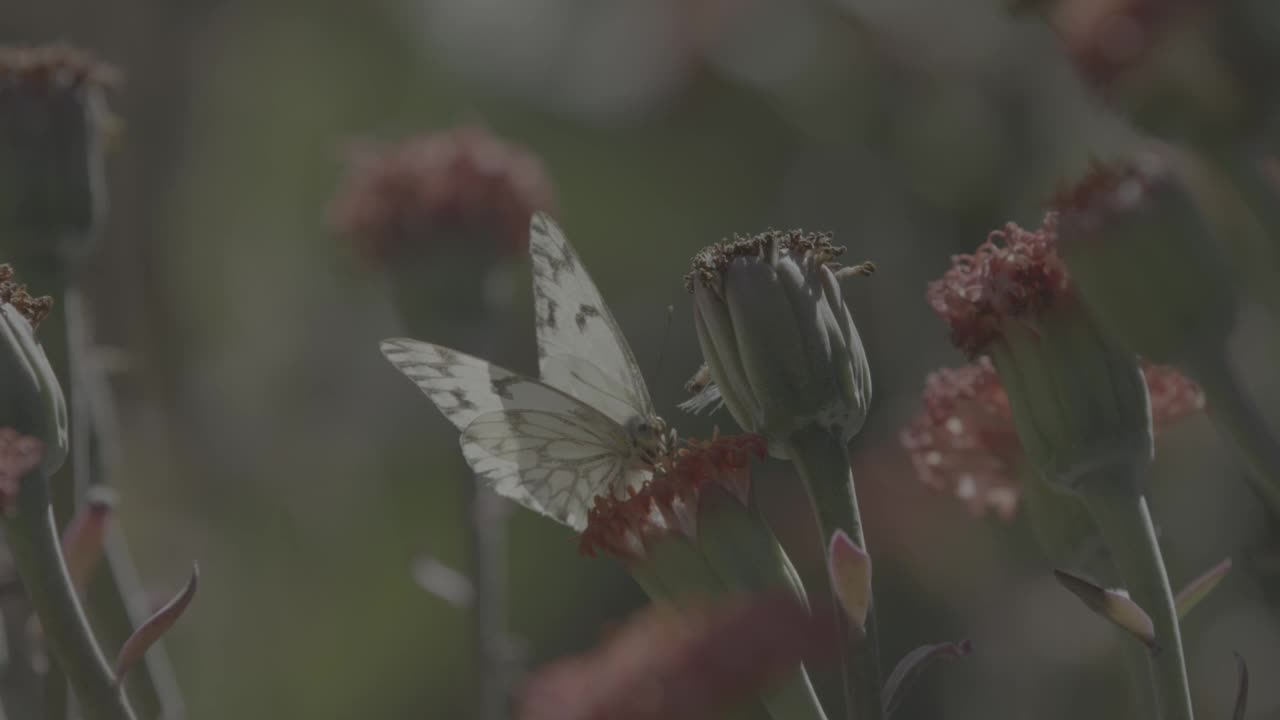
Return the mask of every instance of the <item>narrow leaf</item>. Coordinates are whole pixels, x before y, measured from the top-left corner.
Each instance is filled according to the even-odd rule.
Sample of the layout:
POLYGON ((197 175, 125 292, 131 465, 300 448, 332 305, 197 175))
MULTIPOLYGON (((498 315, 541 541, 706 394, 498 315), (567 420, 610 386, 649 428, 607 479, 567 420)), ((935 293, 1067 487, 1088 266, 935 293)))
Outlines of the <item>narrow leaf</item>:
POLYGON ((461 609, 470 608, 474 600, 474 589, 470 580, 464 575, 453 568, 428 555, 419 559, 412 568, 412 576, 420 587, 455 607, 461 609))
POLYGON ((81 508, 63 533, 62 542, 66 565, 74 587, 81 592, 85 590, 101 560, 107 528, 115 506, 115 493, 106 487, 94 487, 89 492, 85 506, 81 508))
POLYGON ((1247 706, 1249 690, 1249 673, 1247 665, 1242 657, 1237 653, 1235 657, 1238 667, 1238 680, 1236 698, 1235 704, 1232 715, 1232 720, 1243 720, 1245 716, 1247 706))
POLYGON ((144 655, 149 648, 164 635, 167 631, 182 615, 194 596, 197 589, 199 578, 199 565, 193 565, 191 576, 183 589, 163 607, 142 624, 126 641, 117 656, 115 670, 117 684, 119 683, 144 655))
POLYGON ((1124 592, 1106 589, 1076 575, 1060 569, 1055 569, 1054 573, 1060 583, 1078 597, 1092 610, 1140 640, 1151 649, 1155 649, 1155 635, 1153 623, 1147 613, 1124 592))
POLYGON ((842 530, 837 530, 831 537, 828 552, 828 569, 833 587, 842 607, 854 626, 860 630, 864 628, 871 601, 872 568, 870 556, 861 548, 842 530))
POLYGON ((903 657, 897 664, 884 684, 883 691, 886 715, 891 717, 905 698, 907 690, 916 682, 926 669, 939 660, 964 658, 972 653, 971 641, 964 640, 957 643, 949 642, 920 646, 903 657))
POLYGON ((1193 580, 1176 595, 1175 602, 1177 613, 1180 619, 1185 618, 1189 611, 1193 608, 1216 587, 1232 567, 1232 559, 1228 557, 1205 573, 1193 580))

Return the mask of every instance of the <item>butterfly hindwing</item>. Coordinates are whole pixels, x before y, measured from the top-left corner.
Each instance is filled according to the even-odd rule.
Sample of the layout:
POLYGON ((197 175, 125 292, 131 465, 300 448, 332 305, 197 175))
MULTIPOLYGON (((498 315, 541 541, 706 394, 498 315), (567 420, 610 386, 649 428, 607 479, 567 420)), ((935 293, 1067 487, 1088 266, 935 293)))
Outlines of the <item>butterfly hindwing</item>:
POLYGON ((532 218, 530 236, 540 372, 545 382, 585 402, 623 425, 637 416, 647 418, 655 415, 654 408, 638 365, 619 327, 578 257, 557 225, 545 214, 537 213, 532 218))
POLYGON ((649 474, 628 468, 624 454, 627 440, 616 423, 603 426, 586 423, 584 418, 569 414, 527 410, 510 410, 481 416, 463 431, 460 440, 464 453, 476 474, 484 478, 501 494, 506 494, 506 488, 516 488, 536 501, 543 512, 579 531, 585 528, 587 514, 596 496, 611 495, 624 496, 628 487, 639 488, 649 474))

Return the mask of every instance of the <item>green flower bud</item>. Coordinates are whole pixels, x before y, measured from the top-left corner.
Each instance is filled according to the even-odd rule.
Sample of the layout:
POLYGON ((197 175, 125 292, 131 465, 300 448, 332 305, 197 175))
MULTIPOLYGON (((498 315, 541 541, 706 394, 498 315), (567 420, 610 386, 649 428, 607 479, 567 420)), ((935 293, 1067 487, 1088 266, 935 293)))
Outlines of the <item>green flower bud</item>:
POLYGON ((39 342, 35 338, 34 329, 49 312, 53 302, 48 298, 32 298, 24 287, 12 281, 13 271, 8 265, 0 265, 0 364, 0 427, 11 428, 21 434, 39 439, 46 447, 41 469, 49 476, 60 467, 66 456, 68 447, 67 410, 60 385, 39 342))
POLYGON ((829 235, 773 231, 710 246, 696 256, 685 284, 694 297, 694 317, 700 346, 721 399, 741 427, 767 437, 771 456, 787 457, 787 442, 799 431, 817 426, 846 442, 862 428, 871 398, 871 382, 865 352, 838 284, 834 261, 844 250, 831 244, 829 235))
POLYGON ((1222 347, 1236 322, 1236 298, 1227 278, 1227 267, 1191 195, 1163 160, 1149 155, 1134 166, 1097 167, 1070 192, 1059 197, 1060 215, 1057 225, 1060 252, 1082 297, 1098 321, 1115 337, 1146 358, 1163 363, 1186 363, 1190 353, 1222 347))
POLYGON ((1147 465, 1153 452, 1150 408, 1146 385, 1136 355, 1116 345, 1093 321, 1078 300, 1056 248, 1056 217, 1050 214, 1040 232, 1030 232, 1011 224, 993 234, 974 255, 956 257, 952 269, 930 286, 929 299, 936 311, 950 324, 953 343, 971 354, 989 354, 999 374, 1021 445, 1029 460, 1047 479, 1071 490, 1101 468, 1120 465, 1137 469, 1147 465))

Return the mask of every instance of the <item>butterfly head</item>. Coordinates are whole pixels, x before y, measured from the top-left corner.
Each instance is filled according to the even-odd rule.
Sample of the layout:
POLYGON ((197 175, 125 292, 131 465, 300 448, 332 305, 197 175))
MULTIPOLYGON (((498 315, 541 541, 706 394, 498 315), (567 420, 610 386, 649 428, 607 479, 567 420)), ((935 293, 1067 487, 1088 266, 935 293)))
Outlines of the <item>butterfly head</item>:
POLYGON ((643 417, 637 416, 628 425, 628 429, 634 456, 641 464, 651 467, 660 463, 676 446, 676 438, 674 429, 669 429, 664 420, 657 416, 643 417))

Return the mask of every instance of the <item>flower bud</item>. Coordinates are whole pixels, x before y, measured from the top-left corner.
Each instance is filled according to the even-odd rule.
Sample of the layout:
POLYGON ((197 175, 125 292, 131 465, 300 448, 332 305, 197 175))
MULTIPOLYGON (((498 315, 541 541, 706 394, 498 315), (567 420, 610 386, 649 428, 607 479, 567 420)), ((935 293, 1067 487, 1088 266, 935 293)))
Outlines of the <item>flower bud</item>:
POLYGON ((46 475, 55 472, 66 457, 68 445, 67 412, 61 387, 43 349, 35 338, 34 329, 49 312, 53 302, 48 297, 32 298, 23 286, 12 281, 13 271, 8 265, 0 265, 0 385, 0 427, 12 428, 22 435, 34 437, 43 443, 45 451, 41 466, 46 475))
POLYGON ((694 316, 700 347, 724 403, 740 426, 768 438, 770 455, 786 458, 788 441, 799 431, 816 426, 847 442, 863 425, 871 398, 871 380, 863 347, 834 272, 834 261, 844 250, 831 244, 829 235, 771 231, 748 238, 739 238, 704 248, 694 259, 692 271, 686 277, 686 286, 694 296, 694 316))
POLYGON ((1011 224, 992 234, 974 255, 955 257, 952 269, 929 287, 929 303, 950 324, 953 343, 972 355, 990 354, 1006 393, 1019 440, 1031 463, 1048 479, 1070 489, 1102 467, 1122 464, 1137 469, 1148 463, 1152 454, 1152 434, 1148 394, 1136 355, 1117 346, 1096 325, 1080 303, 1056 248, 1056 216, 1049 214, 1041 231, 1030 232, 1011 224))
POLYGON ((78 258, 86 252, 105 202, 103 173, 104 139, 113 121, 105 105, 105 89, 115 80, 115 71, 68 47, 48 47, 25 49, 0 49, 0 228, 5 229, 5 250, 11 258, 62 260, 78 258))
POLYGON ((1148 155, 1135 165, 1097 166, 1077 186, 1057 199, 1060 212, 1057 228, 1060 252, 1084 301, 1100 324, 1135 352, 1159 363, 1185 363, 1188 353, 1223 346, 1236 321, 1236 299, 1227 279, 1224 260, 1210 239, 1209 230, 1192 197, 1165 161, 1148 155))

